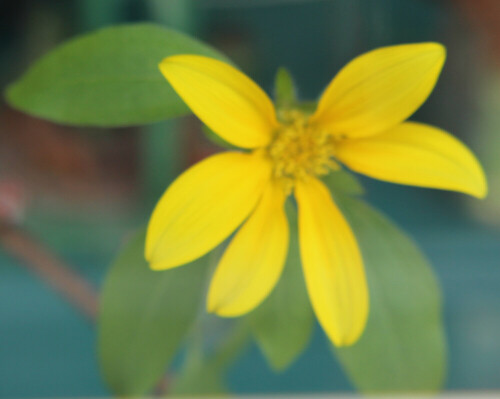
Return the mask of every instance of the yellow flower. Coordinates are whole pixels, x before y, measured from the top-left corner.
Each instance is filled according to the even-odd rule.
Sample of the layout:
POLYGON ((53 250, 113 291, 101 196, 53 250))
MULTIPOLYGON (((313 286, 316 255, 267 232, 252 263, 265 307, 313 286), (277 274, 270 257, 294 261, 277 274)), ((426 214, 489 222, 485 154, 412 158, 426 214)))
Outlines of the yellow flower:
POLYGON ((459 191, 483 198, 487 192, 484 174, 474 155, 457 139, 435 127, 405 120, 415 112, 431 93, 445 61, 445 47, 435 43, 421 43, 380 48, 356 58, 341 70, 325 90, 314 113, 307 114, 298 110, 277 110, 266 94, 249 78, 231 66, 217 60, 195 55, 176 55, 161 61, 160 69, 177 93, 198 117, 221 138, 245 151, 230 151, 211 156, 184 172, 167 190, 158 203, 149 223, 146 242, 146 257, 154 271, 180 266, 204 255, 223 241, 241 225, 222 257, 213 277, 208 294, 208 310, 222 316, 239 316, 252 310, 268 296, 280 277, 288 251, 289 229, 284 207, 285 199, 292 194, 297 201, 301 259, 309 296, 318 320, 333 343, 338 346, 354 344, 363 331, 368 317, 369 297, 361 255, 354 235, 319 177, 337 169, 339 161, 356 172, 391 182, 459 191))

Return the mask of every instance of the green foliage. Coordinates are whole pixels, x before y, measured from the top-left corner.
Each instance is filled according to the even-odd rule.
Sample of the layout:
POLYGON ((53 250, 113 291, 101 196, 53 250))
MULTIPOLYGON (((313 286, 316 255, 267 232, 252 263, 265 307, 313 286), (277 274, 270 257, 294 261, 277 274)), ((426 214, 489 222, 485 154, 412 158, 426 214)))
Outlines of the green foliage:
POLYGON ((299 250, 296 210, 288 203, 287 213, 290 225, 290 242, 289 251, 283 274, 270 296, 257 308, 249 316, 253 333, 258 345, 271 367, 275 370, 282 370, 288 367, 304 350, 310 341, 314 323, 314 315, 309 300, 302 271, 299 250))
POLYGON ((359 196, 365 194, 365 190, 359 181, 352 173, 347 171, 344 169, 340 169, 329 174, 323 177, 323 182, 331 189, 334 194, 339 193, 347 195, 355 196, 359 196))
POLYGON ((202 131, 207 139, 214 144, 225 149, 239 149, 239 147, 237 147, 226 141, 207 126, 206 125, 202 125, 202 131))
POLYGON ((185 395, 220 394, 227 393, 228 389, 224 381, 223 370, 212 366, 210 360, 206 359, 201 348, 197 346, 191 347, 189 351, 181 372, 175 378, 169 393, 173 395, 185 395))
POLYGON ((240 354, 248 345, 250 336, 248 326, 244 319, 237 319, 229 332, 220 337, 219 341, 214 350, 207 354, 203 347, 203 338, 199 330, 194 334, 194 338, 189 344, 186 358, 182 368, 176 377, 169 392, 174 395, 182 395, 219 394, 228 392, 225 382, 225 374, 227 370, 240 354))
POLYGON ((317 102, 315 101, 304 101, 297 104, 297 108, 307 114, 313 114, 315 111, 317 107, 317 102))
POLYGON ((205 257, 186 266, 160 272, 150 270, 143 254, 144 250, 145 232, 141 232, 128 243, 112 266, 102 290, 100 314, 98 323, 100 364, 105 380, 116 395, 143 395, 149 392, 164 374, 169 363, 188 333, 203 301, 205 279, 209 257, 205 257))
POLYGON ((280 116, 280 111, 295 109, 299 110, 307 114, 313 114, 317 107, 317 101, 299 101, 297 91, 291 74, 286 68, 280 67, 276 74, 274 84, 274 93, 275 103, 279 118, 280 116))
POLYGON ((278 109, 285 108, 289 108, 295 105, 297 102, 296 92, 291 74, 289 72, 286 68, 280 67, 277 72, 275 78, 274 86, 275 96, 275 102, 278 109))
POLYGON ((383 216, 360 200, 338 196, 339 204, 353 229, 362 250, 370 291, 370 314, 366 330, 358 342, 350 347, 336 349, 338 358, 356 388, 365 393, 407 391, 434 391, 440 389, 444 383, 446 356, 441 304, 441 293, 435 277, 429 265, 413 242, 383 216))
POLYGON ((158 64, 165 57, 180 53, 200 54, 227 61, 223 55, 205 44, 173 30, 150 24, 135 24, 102 29, 69 41, 55 49, 35 63, 22 78, 7 89, 7 100, 13 107, 33 115, 66 124, 102 126, 121 126, 143 124, 175 117, 189 113, 188 109, 158 70, 158 64))

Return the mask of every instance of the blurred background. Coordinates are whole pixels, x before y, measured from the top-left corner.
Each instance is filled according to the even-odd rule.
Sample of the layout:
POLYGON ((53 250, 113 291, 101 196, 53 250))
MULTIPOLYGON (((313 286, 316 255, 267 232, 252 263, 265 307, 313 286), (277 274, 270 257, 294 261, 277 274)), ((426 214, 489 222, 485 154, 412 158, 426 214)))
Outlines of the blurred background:
MULTIPOLYGON (((376 47, 408 42, 439 41, 448 48, 448 58, 435 92, 412 119, 436 125, 460 137, 478 156, 486 171, 491 191, 486 201, 472 200, 461 194, 399 186, 363 179, 369 201, 384 212, 413 237, 431 261, 442 286, 449 355, 447 390, 500 390, 500 118, 500 3, 496 0, 105 0, 0 0, 0 88, 19 78, 29 63, 70 37, 109 25, 134 21, 150 21, 174 27, 212 44, 227 55, 270 93, 276 69, 285 65, 294 76, 302 99, 315 99, 338 70, 353 57, 376 47)), ((193 117, 143 127, 106 130, 61 126, 25 115, 8 107, 3 100, 0 104, 0 224, 14 223, 21 227, 16 236, 0 234, 0 397, 109 396, 98 371, 94 322, 99 287, 108 267, 124 240, 136 229, 145 224, 157 199, 181 170, 216 150, 200 133, 199 125, 193 117)), ((230 372, 229 385, 235 392, 316 392, 353 390, 337 362, 325 348, 321 330, 317 328, 312 344, 290 370, 273 375, 255 346, 245 353, 230 372)))

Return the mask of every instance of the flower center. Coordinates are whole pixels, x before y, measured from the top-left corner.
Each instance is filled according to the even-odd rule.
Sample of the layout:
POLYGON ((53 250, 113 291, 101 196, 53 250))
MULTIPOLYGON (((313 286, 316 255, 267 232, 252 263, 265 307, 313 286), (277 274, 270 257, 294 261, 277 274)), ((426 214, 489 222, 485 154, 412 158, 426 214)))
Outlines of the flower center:
POLYGON ((290 110, 280 112, 281 126, 276 132, 271 144, 266 149, 273 163, 273 176, 282 182, 286 191, 290 193, 296 180, 305 179, 310 177, 328 174, 332 170, 338 169, 339 165, 333 160, 335 149, 333 138, 327 132, 311 127, 308 123, 308 116, 297 110, 290 110))

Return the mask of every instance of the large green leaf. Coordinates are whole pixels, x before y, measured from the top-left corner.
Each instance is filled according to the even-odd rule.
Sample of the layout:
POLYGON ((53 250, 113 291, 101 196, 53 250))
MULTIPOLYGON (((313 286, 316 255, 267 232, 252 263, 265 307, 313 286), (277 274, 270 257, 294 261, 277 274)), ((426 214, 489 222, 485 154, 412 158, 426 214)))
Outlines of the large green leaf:
POLYGON ((414 391, 435 391, 443 386, 445 374, 446 353, 442 314, 441 293, 435 277, 429 265, 413 242, 381 214, 359 200, 339 196, 338 201, 356 235, 362 251, 370 289, 370 314, 366 329, 360 340, 353 347, 338 348, 336 352, 341 363, 354 385, 363 392, 414 391))
POLYGON ((61 123, 78 125, 111 126, 135 125, 158 121, 188 113, 188 109, 176 94, 158 70, 158 63, 165 57, 181 53, 199 54, 225 60, 224 56, 205 44, 173 30, 150 24, 134 24, 103 29, 71 40, 58 47, 43 57, 32 66, 22 78, 7 89, 7 100, 12 106, 27 113, 61 123))
POLYGON ((290 227, 290 247, 284 271, 276 287, 267 299, 249 315, 253 333, 258 345, 271 367, 276 370, 282 370, 286 368, 303 352, 310 340, 314 322, 314 317, 307 293, 301 266, 299 250, 296 211, 293 206, 288 206, 287 211, 290 227))
POLYGON ((204 285, 209 257, 205 257, 186 266, 160 272, 150 270, 143 256, 145 233, 141 232, 124 248, 111 268, 103 287, 98 328, 99 338, 99 354, 101 369, 106 381, 116 395, 143 395, 149 392, 161 378, 171 360, 186 336, 203 302, 204 285))

